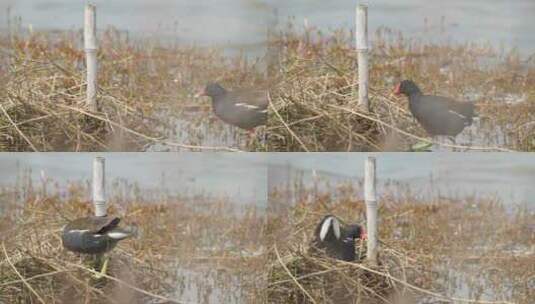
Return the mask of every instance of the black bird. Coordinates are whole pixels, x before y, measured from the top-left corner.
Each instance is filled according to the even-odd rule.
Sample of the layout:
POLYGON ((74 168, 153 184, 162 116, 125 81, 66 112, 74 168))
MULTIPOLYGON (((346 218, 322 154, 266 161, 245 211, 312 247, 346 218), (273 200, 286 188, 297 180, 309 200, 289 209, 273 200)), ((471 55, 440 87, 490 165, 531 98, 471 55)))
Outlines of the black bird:
POLYGON ((332 215, 326 215, 317 226, 315 230, 311 248, 325 252, 330 257, 346 261, 356 261, 355 248, 355 239, 366 239, 365 229, 359 225, 353 225, 341 226, 339 219, 332 215))
POLYGON ((267 120, 267 114, 268 98, 267 91, 261 90, 247 90, 229 91, 225 89, 217 83, 210 83, 195 97, 206 96, 211 97, 213 110, 216 116, 225 122, 251 132, 255 127, 266 124, 267 120))
MULTIPOLYGON (((84 254, 96 254, 98 263, 103 255, 114 248, 120 240, 133 236, 136 232, 135 227, 122 228, 118 226, 120 222, 120 218, 116 217, 102 216, 104 217, 91 216, 76 219, 70 222, 63 228, 62 239, 63 245, 67 250, 84 254)), ((108 258, 106 258, 100 272, 100 276, 106 272, 108 258)))
POLYGON ((396 86, 394 93, 397 95, 403 94, 409 97, 409 109, 412 114, 431 137, 443 135, 456 137, 465 127, 470 126, 475 115, 475 108, 473 103, 467 102, 461 102, 445 97, 429 95, 423 95, 421 91, 413 81, 409 80, 404 80, 396 86))

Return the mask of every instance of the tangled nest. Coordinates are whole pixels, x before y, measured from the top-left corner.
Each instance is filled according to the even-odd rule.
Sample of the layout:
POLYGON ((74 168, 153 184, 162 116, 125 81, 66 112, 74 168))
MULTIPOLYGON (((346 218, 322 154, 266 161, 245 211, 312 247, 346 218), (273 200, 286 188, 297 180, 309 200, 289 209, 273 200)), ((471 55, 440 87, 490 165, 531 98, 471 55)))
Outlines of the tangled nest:
MULTIPOLYGON (((268 297, 271 303, 388 303, 396 295, 404 294, 405 298, 409 295, 401 280, 395 280, 403 273, 407 274, 407 268, 397 263, 392 263, 399 260, 399 256, 389 255, 384 252, 381 261, 390 261, 375 267, 366 264, 340 261, 320 256, 312 256, 302 251, 297 250, 288 252, 284 257, 277 256, 278 263, 273 265, 270 269, 270 280, 268 288, 268 297)), ((415 276, 416 272, 409 274, 415 276)))
MULTIPOLYGON (((84 54, 78 47, 76 33, 67 34, 54 38, 44 34, 31 34, 27 37, 17 36, 2 40, 3 48, 2 59, 6 64, 7 69, 3 75, 2 89, 0 95, 0 123, 1 127, 0 148, 5 151, 83 151, 138 150, 159 138, 160 134, 156 133, 155 121, 143 116, 143 106, 129 100, 128 87, 118 87, 118 78, 128 82, 127 68, 120 69, 120 65, 129 65, 109 50, 99 52, 98 57, 102 60, 108 60, 112 62, 101 65, 99 77, 98 112, 89 111, 85 99, 84 54)), ((118 49, 127 47, 119 44, 118 49)))

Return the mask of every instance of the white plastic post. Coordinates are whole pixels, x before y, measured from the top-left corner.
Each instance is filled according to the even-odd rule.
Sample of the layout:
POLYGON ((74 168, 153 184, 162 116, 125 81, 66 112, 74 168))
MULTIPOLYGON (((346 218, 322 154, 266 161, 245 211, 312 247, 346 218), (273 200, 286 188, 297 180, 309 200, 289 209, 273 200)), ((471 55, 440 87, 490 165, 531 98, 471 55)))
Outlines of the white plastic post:
POLYGON ((93 179, 92 183, 93 191, 93 202, 95 209, 95 216, 107 216, 107 210, 105 192, 105 159, 102 157, 96 157, 93 162, 93 179))
POLYGON ((367 258, 372 265, 377 265, 378 246, 377 237, 377 217, 378 205, 376 197, 376 161, 375 157, 368 157, 365 164, 365 184, 364 188, 365 194, 366 211, 368 240, 367 241, 367 258))
POLYGON ((97 49, 96 26, 96 7, 88 3, 85 8, 84 37, 84 46, 85 50, 87 71, 86 76, 87 85, 86 94, 86 101, 88 108, 92 111, 97 111, 97 102, 96 98, 97 86, 97 49))
POLYGON ((358 106, 367 111, 369 111, 368 91, 369 78, 368 67, 368 8, 366 5, 359 4, 356 9, 356 44, 358 68, 358 106))

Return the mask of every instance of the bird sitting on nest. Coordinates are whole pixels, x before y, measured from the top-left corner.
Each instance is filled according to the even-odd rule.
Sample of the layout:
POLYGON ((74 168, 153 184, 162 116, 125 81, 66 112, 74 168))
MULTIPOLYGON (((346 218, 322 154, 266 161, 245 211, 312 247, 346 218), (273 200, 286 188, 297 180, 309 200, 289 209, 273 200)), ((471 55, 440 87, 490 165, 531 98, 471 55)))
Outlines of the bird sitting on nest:
MULTIPOLYGON (((90 216, 73 220, 63 227, 62 240, 64 248, 70 251, 83 254, 92 254, 96 255, 96 259, 97 265, 100 265, 101 260, 105 253, 113 249, 119 241, 136 235, 137 231, 136 227, 132 226, 124 228, 118 227, 121 218, 106 216, 90 216)), ((95 276, 97 279, 102 278, 106 271, 109 258, 107 256, 102 265, 100 273, 95 276)))
POLYGON ((326 255, 336 259, 347 261, 356 261, 355 246, 355 239, 366 240, 366 233, 364 228, 359 225, 351 225, 343 226, 338 218, 332 215, 326 215, 316 227, 314 235, 315 237, 311 245, 311 249, 315 250, 319 250, 325 253, 326 255))

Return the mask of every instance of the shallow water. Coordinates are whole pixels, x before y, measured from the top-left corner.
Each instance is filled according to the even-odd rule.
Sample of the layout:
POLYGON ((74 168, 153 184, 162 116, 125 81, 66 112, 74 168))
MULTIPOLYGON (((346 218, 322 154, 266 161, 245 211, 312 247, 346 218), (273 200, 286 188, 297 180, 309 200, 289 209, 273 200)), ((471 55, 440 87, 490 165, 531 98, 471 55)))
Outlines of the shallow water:
MULTIPOLYGON (((245 131, 225 123, 218 119, 211 110, 209 113, 194 111, 178 113, 166 110, 158 113, 156 117, 161 117, 162 120, 167 120, 170 128, 162 131, 168 141, 175 143, 206 147, 223 147, 237 150, 246 151, 248 136, 245 131)), ((178 147, 157 143, 151 145, 144 150, 147 152, 159 152, 178 151, 185 150, 178 147)))
POLYGON ((474 195, 478 197, 498 197, 505 205, 512 206, 526 204, 531 208, 535 208, 535 189, 533 185, 535 181, 535 156, 528 153, 516 153, 512 154, 500 153, 382 153, 378 154, 356 153, 305 154, 301 153, 271 153, 269 159, 269 187, 283 186, 301 176, 304 184, 310 186, 314 183, 314 173, 317 180, 329 180, 332 184, 343 181, 355 181, 362 180, 364 175, 364 163, 367 156, 372 154, 376 157, 378 185, 378 194, 383 193, 388 190, 385 183, 393 181, 409 186, 413 193, 432 199, 438 197, 451 198, 456 199, 474 195))
POLYGON ((52 153, 0 153, 0 186, 14 186, 19 171, 27 168, 32 170, 32 180, 36 183, 40 183, 41 171, 45 173, 47 177, 65 186, 68 181, 78 182, 91 180, 93 157, 105 155, 106 161, 106 178, 109 189, 111 181, 119 179, 138 184, 141 189, 155 190, 164 193, 179 194, 185 197, 193 197, 197 195, 203 195, 214 198, 227 197, 234 203, 244 205, 255 205, 263 209, 267 203, 266 193, 267 171, 262 154, 212 153, 52 153))
MULTIPOLYGON (((289 153, 257 153, 251 154, 233 153, 110 153, 104 155, 106 159, 107 182, 119 178, 138 185, 144 189, 153 189, 188 195, 204 193, 214 197, 225 196, 244 204, 254 203, 258 206, 267 206, 267 187, 281 186, 301 175, 305 184, 313 184, 313 170, 318 179, 327 179, 333 182, 349 180, 362 180, 365 160, 368 155, 374 155, 377 159, 377 177, 380 185, 393 181, 409 186, 414 192, 431 197, 439 196, 456 198, 473 195, 485 197, 498 197, 507 205, 527 204, 534 207, 535 156, 529 153, 385 153, 378 154, 360 153, 337 153, 321 154, 289 153)), ((91 180, 92 159, 101 153, 2 153, 0 159, 0 185, 14 185, 17 171, 23 168, 32 168, 32 180, 39 182, 41 169, 49 177, 59 182, 91 180)), ((381 185, 378 192, 387 190, 381 185)))

